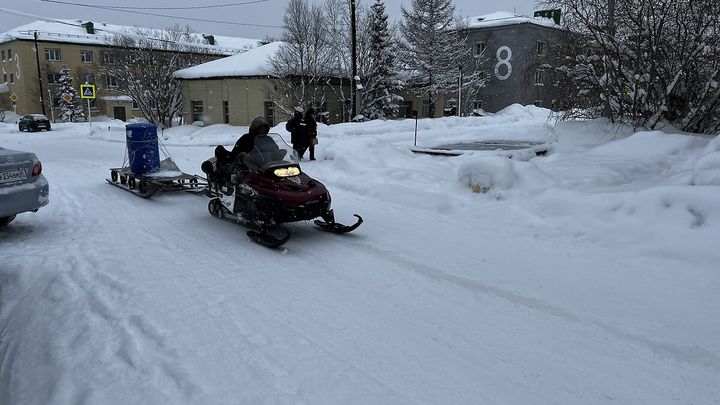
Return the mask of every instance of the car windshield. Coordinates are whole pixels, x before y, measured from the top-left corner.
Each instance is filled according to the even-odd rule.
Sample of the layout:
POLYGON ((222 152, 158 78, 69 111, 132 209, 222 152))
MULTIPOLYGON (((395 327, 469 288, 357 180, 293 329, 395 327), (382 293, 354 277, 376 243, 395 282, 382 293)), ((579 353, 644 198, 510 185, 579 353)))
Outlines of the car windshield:
POLYGON ((262 169, 279 166, 297 165, 299 162, 296 151, 287 144, 279 134, 273 133, 265 135, 260 135, 256 136, 253 149, 246 156, 244 161, 250 170, 256 171, 262 169))

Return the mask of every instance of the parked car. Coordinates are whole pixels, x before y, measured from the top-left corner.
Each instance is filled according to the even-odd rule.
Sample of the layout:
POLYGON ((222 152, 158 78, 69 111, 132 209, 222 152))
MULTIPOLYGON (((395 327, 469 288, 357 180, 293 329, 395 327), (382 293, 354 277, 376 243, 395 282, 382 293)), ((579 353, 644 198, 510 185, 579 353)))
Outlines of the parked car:
POLYGON ((42 173, 42 164, 35 154, 26 152, 5 149, 0 146, 0 226, 8 225, 15 218, 17 214, 30 211, 35 212, 40 208, 48 204, 49 185, 42 173))
POLYGON ((50 122, 46 116, 41 114, 29 114, 31 115, 26 115, 21 118, 18 124, 19 131, 29 131, 35 132, 44 129, 48 131, 52 130, 50 122))

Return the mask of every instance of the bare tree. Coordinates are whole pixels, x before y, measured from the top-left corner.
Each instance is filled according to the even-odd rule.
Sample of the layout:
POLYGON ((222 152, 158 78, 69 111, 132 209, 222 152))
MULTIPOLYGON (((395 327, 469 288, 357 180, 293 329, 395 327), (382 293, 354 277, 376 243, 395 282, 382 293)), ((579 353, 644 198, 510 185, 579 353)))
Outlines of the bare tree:
POLYGON ((168 127, 173 126, 173 119, 180 115, 182 107, 181 83, 173 78, 173 73, 177 70, 207 62, 211 54, 206 48, 201 46, 189 27, 176 26, 161 30, 151 30, 138 28, 123 35, 116 35, 112 41, 113 51, 106 56, 99 68, 106 87, 115 87, 132 98, 145 118, 159 126, 168 127))
POLYGON ((683 130, 701 132, 717 132, 720 128, 720 47, 720 3, 714 0, 560 0, 544 2, 549 6, 563 8, 565 25, 571 30, 571 37, 557 53, 566 56, 557 68, 565 97, 565 105, 573 111, 581 110, 592 115, 601 115, 638 126, 652 128, 669 123, 683 130))
POLYGON ((332 54, 323 13, 321 7, 314 4, 310 5, 304 0, 289 0, 284 17, 284 31, 282 37, 284 43, 276 54, 270 60, 273 76, 280 78, 269 91, 278 108, 288 115, 292 115, 294 108, 304 109, 324 105, 328 96, 332 76, 337 76, 337 72, 333 72, 332 54))

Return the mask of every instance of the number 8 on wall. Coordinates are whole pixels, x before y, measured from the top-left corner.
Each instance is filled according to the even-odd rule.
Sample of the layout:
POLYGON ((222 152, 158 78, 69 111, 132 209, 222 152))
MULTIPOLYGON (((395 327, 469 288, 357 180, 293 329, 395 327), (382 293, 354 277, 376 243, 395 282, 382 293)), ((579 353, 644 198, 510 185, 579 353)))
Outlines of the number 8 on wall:
POLYGON ((496 56, 498 61, 495 66, 495 76, 500 80, 504 80, 508 79, 511 75, 512 71, 512 66, 509 61, 512 59, 512 51, 510 47, 506 46, 502 46, 497 49, 496 56), (501 66, 505 66, 505 69, 501 69, 501 66), (501 70, 507 70, 503 73, 501 73, 501 70), (505 52, 505 57, 502 56, 503 52, 505 52))

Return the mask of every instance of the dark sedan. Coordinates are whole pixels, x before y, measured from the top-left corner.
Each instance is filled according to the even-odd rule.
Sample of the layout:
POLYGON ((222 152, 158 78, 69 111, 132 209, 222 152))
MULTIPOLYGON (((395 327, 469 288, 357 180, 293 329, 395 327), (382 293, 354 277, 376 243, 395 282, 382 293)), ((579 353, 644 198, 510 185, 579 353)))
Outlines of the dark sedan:
POLYGON ((34 132, 38 131, 43 130, 51 131, 51 126, 50 122, 46 116, 41 114, 32 114, 30 115, 26 115, 21 118, 18 124, 19 131, 23 131, 34 132))
POLYGON ((40 208, 48 204, 49 185, 42 173, 42 164, 34 153, 10 150, 0 147, 0 227, 8 224, 20 213, 31 211, 35 212, 40 208))

